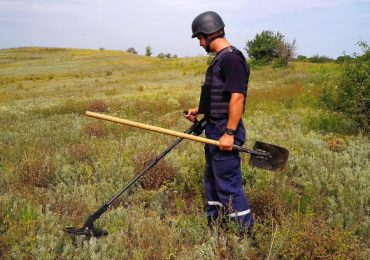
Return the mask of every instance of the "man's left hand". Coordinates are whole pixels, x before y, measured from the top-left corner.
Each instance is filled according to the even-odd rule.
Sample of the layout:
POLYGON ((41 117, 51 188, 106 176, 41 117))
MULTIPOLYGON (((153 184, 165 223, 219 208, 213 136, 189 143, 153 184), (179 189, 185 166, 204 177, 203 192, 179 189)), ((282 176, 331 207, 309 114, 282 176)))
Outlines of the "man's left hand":
POLYGON ((225 151, 232 151, 234 142, 234 136, 224 133, 224 134, 219 140, 220 144, 219 149, 225 151))

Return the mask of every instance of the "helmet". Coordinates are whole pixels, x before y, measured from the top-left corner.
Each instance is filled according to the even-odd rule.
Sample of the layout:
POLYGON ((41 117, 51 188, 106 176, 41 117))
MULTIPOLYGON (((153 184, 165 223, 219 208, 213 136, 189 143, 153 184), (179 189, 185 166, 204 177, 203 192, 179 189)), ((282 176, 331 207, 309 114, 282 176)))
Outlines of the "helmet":
POLYGON ((218 31, 224 28, 225 26, 223 22, 221 17, 215 12, 211 11, 207 11, 199 15, 193 20, 192 25, 192 38, 198 37, 196 36, 201 33, 207 35, 218 31))

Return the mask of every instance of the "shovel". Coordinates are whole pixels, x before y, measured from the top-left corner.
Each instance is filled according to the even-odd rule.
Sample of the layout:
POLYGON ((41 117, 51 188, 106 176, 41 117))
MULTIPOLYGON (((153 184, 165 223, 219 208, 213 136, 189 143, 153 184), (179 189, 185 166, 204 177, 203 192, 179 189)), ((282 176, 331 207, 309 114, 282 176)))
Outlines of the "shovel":
MULTIPOLYGON (((277 172, 281 171, 285 166, 289 155, 289 151, 287 149, 274 145, 258 141, 254 144, 253 150, 239 146, 233 144, 233 150, 250 154, 250 166, 272 171, 277 172)), ((221 146, 219 141, 205 138, 171 130, 149 125, 132 121, 125 119, 88 111, 85 112, 87 116, 104 120, 152 131, 181 138, 199 142, 217 146, 221 146)))

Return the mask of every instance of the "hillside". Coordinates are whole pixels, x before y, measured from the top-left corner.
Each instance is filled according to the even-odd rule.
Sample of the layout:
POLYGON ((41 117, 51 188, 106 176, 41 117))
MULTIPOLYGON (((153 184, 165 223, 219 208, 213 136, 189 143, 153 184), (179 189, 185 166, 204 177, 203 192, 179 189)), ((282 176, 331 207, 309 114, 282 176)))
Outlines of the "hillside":
POLYGON ((290 152, 288 166, 281 174, 248 167, 248 155, 242 155, 243 183, 256 219, 256 234, 259 248, 251 248, 248 240, 239 241, 232 230, 226 231, 221 228, 209 229, 203 213, 204 201, 203 174, 204 162, 202 145, 185 140, 146 176, 143 182, 122 195, 119 201, 97 221, 97 226, 110 231, 107 237, 88 240, 72 239, 62 231, 65 226, 81 226, 88 216, 121 189, 151 160, 173 142, 175 138, 84 117, 86 109, 180 131, 187 129, 191 124, 182 117, 182 111, 196 105, 207 64, 207 57, 164 59, 135 55, 120 51, 43 48, 0 49, 0 187, 3 191, 0 195, 0 258, 75 258, 153 259, 278 258, 366 259, 370 257, 369 249, 370 177, 369 157, 370 145, 368 137, 353 130, 353 122, 344 115, 325 110, 319 106, 318 98, 324 86, 337 84, 340 66, 332 63, 318 64, 294 62, 287 69, 252 68, 247 107, 243 117, 247 130, 246 147, 251 147, 258 140, 286 147, 290 152))

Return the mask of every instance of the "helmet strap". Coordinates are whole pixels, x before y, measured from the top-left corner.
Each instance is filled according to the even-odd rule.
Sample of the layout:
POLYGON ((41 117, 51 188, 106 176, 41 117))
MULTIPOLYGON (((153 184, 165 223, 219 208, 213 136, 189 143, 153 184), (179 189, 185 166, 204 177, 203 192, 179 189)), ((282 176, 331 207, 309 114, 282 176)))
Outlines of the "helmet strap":
POLYGON ((206 43, 206 52, 209 53, 211 52, 210 46, 213 41, 219 38, 223 38, 225 35, 224 31, 223 29, 220 33, 212 37, 209 36, 211 35, 204 35, 204 36, 206 43))

